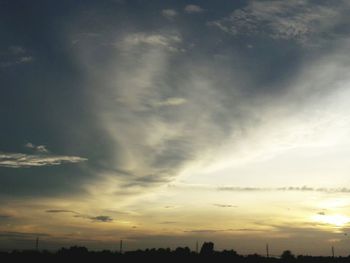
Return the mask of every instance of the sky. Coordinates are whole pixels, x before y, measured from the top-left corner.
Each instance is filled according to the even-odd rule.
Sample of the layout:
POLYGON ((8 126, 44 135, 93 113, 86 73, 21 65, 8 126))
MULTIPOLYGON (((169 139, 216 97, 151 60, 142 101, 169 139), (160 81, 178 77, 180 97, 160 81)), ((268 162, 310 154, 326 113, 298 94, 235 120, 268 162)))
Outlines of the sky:
POLYGON ((188 246, 194 250, 196 242, 213 241, 217 250, 233 249, 242 254, 265 253, 265 244, 269 244, 270 254, 279 255, 288 248, 295 254, 331 255, 331 246, 335 247, 336 255, 350 255, 350 161, 350 56, 349 2, 345 0, 256 0, 186 1, 154 0, 54 1, 0 0, 0 128, 0 250, 34 248, 36 236, 40 238, 40 248, 54 250, 64 246, 79 245, 98 250, 105 249, 117 250, 122 238, 125 251, 141 248, 188 246))

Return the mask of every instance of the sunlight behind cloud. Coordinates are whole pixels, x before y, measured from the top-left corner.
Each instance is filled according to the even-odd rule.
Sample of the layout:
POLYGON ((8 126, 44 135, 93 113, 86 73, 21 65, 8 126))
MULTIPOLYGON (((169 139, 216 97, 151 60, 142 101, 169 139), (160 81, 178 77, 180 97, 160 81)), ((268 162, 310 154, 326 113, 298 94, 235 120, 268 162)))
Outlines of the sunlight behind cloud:
POLYGON ((337 227, 342 227, 349 223, 350 222, 350 218, 347 216, 339 214, 332 215, 328 215, 318 214, 319 215, 314 215, 312 218, 313 221, 320 223, 328 224, 337 227))

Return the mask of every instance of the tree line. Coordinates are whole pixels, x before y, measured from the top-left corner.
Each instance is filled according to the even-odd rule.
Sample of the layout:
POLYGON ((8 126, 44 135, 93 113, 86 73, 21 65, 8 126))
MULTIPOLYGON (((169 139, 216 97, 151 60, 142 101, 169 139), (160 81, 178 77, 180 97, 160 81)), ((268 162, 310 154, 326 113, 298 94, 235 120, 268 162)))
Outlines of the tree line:
POLYGON ((173 250, 166 248, 155 248, 142 250, 128 251, 123 253, 106 250, 100 251, 90 251, 85 247, 73 246, 69 248, 62 248, 55 252, 50 252, 46 250, 25 250, 23 251, 15 250, 8 252, 0 252, 0 262, 23 262, 27 261, 34 262, 68 262, 72 261, 83 262, 169 262, 179 262, 183 261, 200 262, 211 262, 264 263, 279 263, 283 262, 290 263, 309 263, 307 262, 324 263, 333 262, 335 263, 350 262, 350 255, 347 257, 337 257, 307 256, 301 255, 295 256, 290 250, 286 250, 278 257, 270 257, 257 254, 245 255, 239 255, 236 251, 232 250, 215 251, 213 242, 204 242, 199 252, 192 251, 187 247, 179 247, 173 250))

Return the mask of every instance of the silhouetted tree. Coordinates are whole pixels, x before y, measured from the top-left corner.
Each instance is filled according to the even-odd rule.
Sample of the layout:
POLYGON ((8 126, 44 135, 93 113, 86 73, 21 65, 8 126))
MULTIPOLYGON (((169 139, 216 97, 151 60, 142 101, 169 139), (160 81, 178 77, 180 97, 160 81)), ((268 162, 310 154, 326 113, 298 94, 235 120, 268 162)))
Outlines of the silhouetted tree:
POLYGON ((295 259, 295 257, 291 252, 290 250, 287 250, 283 251, 283 252, 281 256, 281 259, 285 261, 290 261, 295 259))
POLYGON ((214 252, 214 243, 210 242, 204 242, 201 248, 200 253, 202 255, 212 255, 214 252))
POLYGON ((189 248, 187 247, 182 248, 184 247, 178 247, 177 249, 176 247, 175 254, 183 256, 189 255, 191 252, 189 248))
POLYGON ((63 248, 56 252, 29 250, 15 250, 11 252, 0 252, 0 262, 26 262, 45 263, 50 262, 54 263, 83 262, 119 263, 128 262, 164 262, 169 263, 190 262, 194 263, 199 262, 237 263, 350 263, 350 257, 343 257, 339 256, 335 258, 331 257, 311 256, 304 256, 300 255, 296 257, 288 250, 283 252, 280 259, 273 257, 265 257, 257 254, 253 254, 245 256, 239 255, 233 250, 214 251, 214 244, 211 242, 205 242, 202 247, 199 255, 192 251, 187 247, 179 247, 174 250, 167 248, 154 248, 142 250, 126 251, 125 253, 113 252, 107 250, 99 251, 89 251, 88 248, 75 246, 70 248, 63 248))

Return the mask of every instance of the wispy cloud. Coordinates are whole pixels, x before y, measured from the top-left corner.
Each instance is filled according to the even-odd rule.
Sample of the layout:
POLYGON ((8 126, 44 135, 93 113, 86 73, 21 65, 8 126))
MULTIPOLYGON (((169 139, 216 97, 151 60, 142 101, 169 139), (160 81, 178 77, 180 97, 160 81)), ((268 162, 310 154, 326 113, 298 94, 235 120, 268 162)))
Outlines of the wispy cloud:
POLYGON ((30 54, 24 47, 15 45, 13 46, 8 47, 7 51, 3 53, 0 57, 0 67, 8 67, 16 65, 24 64, 32 62, 34 59, 34 57, 30 55, 30 54))
POLYGON ((199 13, 204 12, 204 9, 197 5, 189 4, 191 5, 186 5, 184 9, 185 12, 190 14, 195 13, 199 13))
POLYGON ((233 35, 255 35, 259 34, 266 35, 274 39, 293 39, 302 44, 311 44, 310 40, 327 36, 327 31, 337 26, 344 14, 343 9, 347 6, 340 2, 341 8, 334 5, 330 5, 316 2, 316 3, 306 0, 278 1, 254 1, 249 2, 246 7, 236 10, 226 17, 207 23, 212 26, 215 26, 223 31, 233 35))
POLYGON ((22 46, 18 46, 14 45, 15 46, 10 46, 9 49, 10 52, 15 55, 24 54, 26 53, 25 47, 24 49, 22 46))
MULTIPOLYGON (((240 186, 231 186, 227 185, 225 186, 221 186, 205 184, 199 184, 177 183, 168 184, 168 187, 173 188, 173 187, 178 188, 182 188, 186 189, 187 188, 201 190, 209 190, 235 192, 262 192, 266 191, 295 192, 313 192, 334 193, 350 193, 350 188, 344 187, 333 188, 321 187, 299 186, 292 186, 270 187, 240 186)), ((236 207, 238 206, 227 204, 215 203, 212 205, 219 207, 236 207)))
POLYGON ((67 163, 78 163, 83 162, 88 160, 82 157, 74 156, 53 155, 51 154, 36 154, 30 155, 32 154, 16 153, 10 153, 0 152, 0 167, 15 168, 26 168, 33 167, 50 166, 59 165, 67 163))
POLYGON ((310 192, 315 192, 336 193, 350 193, 350 188, 341 187, 339 188, 328 188, 320 187, 318 188, 305 186, 299 187, 292 187, 294 186, 286 187, 275 187, 271 188, 267 187, 245 187, 225 186, 224 186, 216 188, 220 191, 289 191, 310 192))
POLYGON ((163 9, 161 12, 162 15, 168 19, 170 19, 170 20, 175 18, 178 14, 176 10, 174 9, 163 9))
POLYGON ((247 231, 252 232, 258 232, 263 230, 254 229, 244 228, 238 228, 236 229, 230 228, 228 229, 202 229, 186 230, 183 232, 187 233, 191 233, 206 234, 210 233, 227 232, 243 232, 247 231))
POLYGON ((123 42, 125 48, 129 48, 135 46, 143 45, 164 48, 171 51, 175 51, 178 50, 176 46, 182 42, 182 38, 178 35, 172 34, 149 34, 141 32, 137 33, 135 33, 127 35, 124 39, 123 42))

